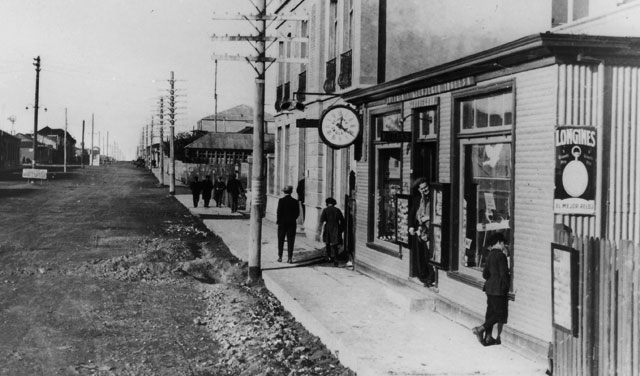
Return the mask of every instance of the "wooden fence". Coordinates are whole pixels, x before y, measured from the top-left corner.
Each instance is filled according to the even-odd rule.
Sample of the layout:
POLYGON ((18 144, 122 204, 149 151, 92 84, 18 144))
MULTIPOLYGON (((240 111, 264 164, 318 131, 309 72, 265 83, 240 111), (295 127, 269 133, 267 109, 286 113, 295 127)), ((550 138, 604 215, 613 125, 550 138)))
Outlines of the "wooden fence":
POLYGON ((588 238, 577 238, 572 241, 557 235, 556 240, 577 249, 579 254, 578 331, 577 337, 565 331, 554 329, 554 345, 553 349, 554 369, 553 375, 630 376, 640 376, 640 247, 628 241, 620 241, 617 245, 607 240, 588 238))

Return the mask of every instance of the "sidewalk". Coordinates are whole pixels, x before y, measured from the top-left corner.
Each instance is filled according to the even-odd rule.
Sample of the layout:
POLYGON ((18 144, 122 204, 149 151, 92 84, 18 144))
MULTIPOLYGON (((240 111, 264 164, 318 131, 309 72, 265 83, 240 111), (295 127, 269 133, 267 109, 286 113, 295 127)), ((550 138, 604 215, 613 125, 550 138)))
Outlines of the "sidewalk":
MULTIPOLYGON (((481 347, 471 330, 429 309, 429 295, 422 295, 422 304, 417 306, 410 296, 414 291, 405 291, 348 268, 331 266, 323 261, 324 249, 322 244, 297 234, 293 264, 277 262, 276 224, 264 219, 262 229, 261 265, 266 286, 292 315, 312 333, 319 337, 328 348, 336 354, 342 363, 360 375, 544 375, 547 365, 529 360, 504 346, 481 347)), ((248 213, 231 213, 229 208, 192 208, 191 195, 175 195, 177 199, 195 215, 200 216, 207 227, 222 238, 234 255, 245 261, 250 245, 250 223, 248 213)))

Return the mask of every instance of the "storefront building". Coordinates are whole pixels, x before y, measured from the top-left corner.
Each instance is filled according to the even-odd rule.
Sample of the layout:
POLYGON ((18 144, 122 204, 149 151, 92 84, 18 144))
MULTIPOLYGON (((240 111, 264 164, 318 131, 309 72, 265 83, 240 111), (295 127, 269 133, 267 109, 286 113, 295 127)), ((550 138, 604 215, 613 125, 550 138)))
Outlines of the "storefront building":
POLYGON ((482 275, 487 237, 496 232, 506 236, 512 280, 506 341, 544 359, 552 340, 551 273, 550 244, 554 242, 554 231, 559 225, 576 235, 630 240, 637 243, 640 239, 638 159, 640 136, 637 119, 640 108, 640 38, 544 33, 530 36, 395 80, 343 94, 343 99, 360 110, 363 125, 362 156, 356 164, 357 181, 356 252, 357 267, 436 296, 436 310, 471 326, 482 322, 486 305, 482 275), (417 178, 426 178, 431 187, 431 245, 434 255, 430 263, 437 268, 436 289, 424 289, 414 277, 418 267, 411 249, 412 241, 407 233, 409 208, 416 203, 412 189, 417 178))

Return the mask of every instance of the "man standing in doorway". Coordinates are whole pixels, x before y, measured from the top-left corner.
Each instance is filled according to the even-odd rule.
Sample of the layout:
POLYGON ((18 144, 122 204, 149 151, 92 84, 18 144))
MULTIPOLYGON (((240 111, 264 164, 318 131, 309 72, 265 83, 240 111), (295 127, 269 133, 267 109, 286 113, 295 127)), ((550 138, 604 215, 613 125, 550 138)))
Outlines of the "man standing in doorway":
POLYGON ((430 207, 429 186, 425 178, 421 178, 416 181, 417 193, 412 196, 412 206, 409 213, 409 225, 408 232, 414 239, 414 244, 412 248, 412 253, 414 268, 414 274, 427 288, 435 285, 435 271, 433 267, 428 261, 433 257, 429 236, 430 214, 430 207))

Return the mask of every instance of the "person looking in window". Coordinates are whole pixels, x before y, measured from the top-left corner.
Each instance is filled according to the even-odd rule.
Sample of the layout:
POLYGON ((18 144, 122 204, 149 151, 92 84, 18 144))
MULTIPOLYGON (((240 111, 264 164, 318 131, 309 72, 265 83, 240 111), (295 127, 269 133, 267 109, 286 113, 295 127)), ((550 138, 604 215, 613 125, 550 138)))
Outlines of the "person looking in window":
POLYGON ((485 346, 496 345, 501 344, 501 334, 504 324, 507 323, 508 313, 508 294, 510 286, 510 275, 507 257, 505 254, 505 238, 503 234, 498 232, 491 235, 488 242, 490 249, 483 271, 483 277, 486 281, 483 289, 487 296, 487 306, 484 324, 476 327, 472 330, 481 344, 485 346), (493 327, 497 323, 497 335, 495 339, 492 337, 493 327))
POLYGON ((430 213, 430 207, 429 186, 425 178, 419 178, 414 185, 417 189, 417 193, 414 193, 412 200, 412 206, 409 212, 409 224, 408 233, 413 239, 412 254, 414 269, 414 275, 427 287, 432 287, 435 283, 435 271, 433 267, 429 262, 433 255, 431 249, 429 235, 430 213))

